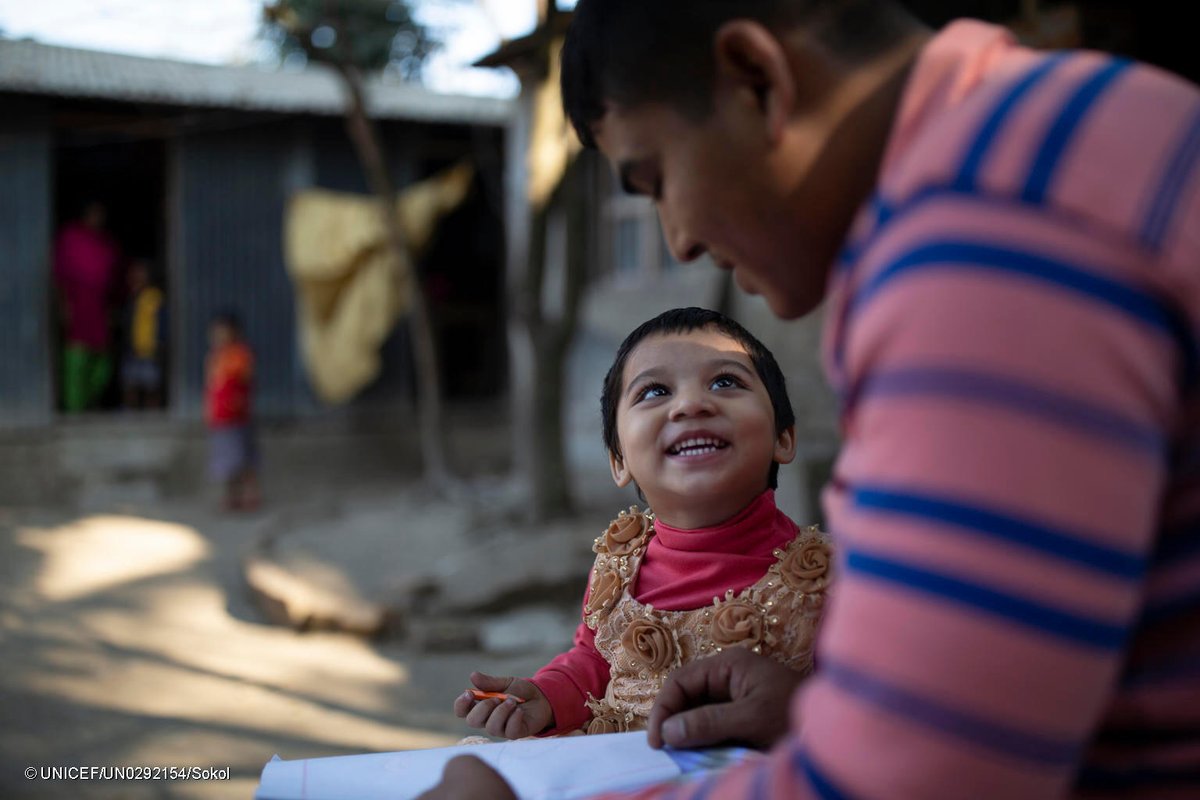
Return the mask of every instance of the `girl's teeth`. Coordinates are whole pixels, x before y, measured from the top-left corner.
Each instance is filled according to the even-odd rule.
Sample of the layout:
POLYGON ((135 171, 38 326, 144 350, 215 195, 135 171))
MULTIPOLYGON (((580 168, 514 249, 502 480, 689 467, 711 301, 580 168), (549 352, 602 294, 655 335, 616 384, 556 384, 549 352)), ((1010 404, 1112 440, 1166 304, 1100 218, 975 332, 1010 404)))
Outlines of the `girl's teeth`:
POLYGON ((675 450, 675 453, 679 455, 692 456, 706 454, 720 449, 718 445, 712 440, 702 439, 692 439, 680 444, 675 450))

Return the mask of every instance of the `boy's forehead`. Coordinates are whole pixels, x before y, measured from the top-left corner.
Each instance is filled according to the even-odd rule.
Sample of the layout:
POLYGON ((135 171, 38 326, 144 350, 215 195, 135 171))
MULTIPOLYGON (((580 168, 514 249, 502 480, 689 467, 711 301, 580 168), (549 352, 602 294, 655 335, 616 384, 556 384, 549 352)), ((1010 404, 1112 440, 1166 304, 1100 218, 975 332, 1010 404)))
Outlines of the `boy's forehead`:
POLYGON ((644 157, 657 148, 664 128, 673 122, 671 110, 661 104, 647 103, 629 107, 609 102, 606 107, 604 115, 591 124, 591 131, 599 149, 614 164, 624 160, 644 157))
POLYGON ((629 147, 625 140, 625 136, 619 125, 611 122, 611 113, 591 124, 592 135, 598 150, 615 170, 621 170, 621 164, 629 160, 629 156, 624 153, 629 147))

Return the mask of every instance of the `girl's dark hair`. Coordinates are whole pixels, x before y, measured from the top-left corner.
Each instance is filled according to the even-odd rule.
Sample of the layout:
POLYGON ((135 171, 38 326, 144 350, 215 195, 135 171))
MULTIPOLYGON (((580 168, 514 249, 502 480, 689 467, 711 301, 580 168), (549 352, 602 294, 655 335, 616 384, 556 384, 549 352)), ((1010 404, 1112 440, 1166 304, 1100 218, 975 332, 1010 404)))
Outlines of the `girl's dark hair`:
POLYGON ((230 309, 223 309, 214 313, 210 318, 210 325, 219 325, 227 328, 238 336, 242 336, 243 328, 241 318, 237 311, 230 309))
POLYGON ((751 19, 772 30, 787 30, 805 24, 822 43, 850 62, 880 53, 906 33, 911 20, 898 5, 888 0, 578 0, 561 53, 561 77, 564 108, 585 147, 596 147, 590 126, 604 115, 609 102, 629 108, 652 102, 664 103, 694 120, 703 120, 709 113, 715 71, 714 38, 720 26, 734 19, 751 19))
MULTIPOLYGON (((601 395, 602 429, 605 446, 614 456, 623 457, 616 429, 616 414, 620 397, 624 389, 623 382, 624 369, 630 355, 641 342, 650 336, 683 333, 710 328, 718 331, 742 345, 746 350, 759 377, 763 382, 771 401, 777 435, 795 423, 795 415, 787 392, 786 381, 773 354, 754 336, 736 321, 716 311, 694 307, 671 309, 642 324, 627 336, 618 349, 613 363, 605 376, 601 395)), ((769 488, 776 489, 779 464, 772 461, 768 477, 769 488)))

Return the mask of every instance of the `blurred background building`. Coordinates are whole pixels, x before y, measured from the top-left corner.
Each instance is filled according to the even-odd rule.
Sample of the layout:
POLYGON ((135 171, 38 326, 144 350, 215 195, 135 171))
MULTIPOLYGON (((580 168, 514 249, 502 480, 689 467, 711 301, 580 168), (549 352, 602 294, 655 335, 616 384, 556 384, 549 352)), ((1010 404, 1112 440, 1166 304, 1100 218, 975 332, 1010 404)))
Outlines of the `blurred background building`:
MULTIPOLYGON (((0 290, 0 341, 7 355, 0 366, 1 426, 14 447, 0 448, 5 500, 59 495, 72 482, 57 451, 65 439, 93 440, 99 449, 129 435, 187 440, 201 416, 208 320, 218 309, 237 308, 258 358, 257 409, 266 422, 394 411, 413 394, 411 363, 403 324, 383 345, 381 376, 347 409, 324 409, 313 396, 298 354, 293 290, 283 261, 283 228, 288 197, 308 187, 364 193, 365 179, 344 132, 342 92, 332 74, 210 66, 0 39, 0 170, 5 188, 0 204, 0 251, 5 279, 0 290), (94 413, 81 420, 63 415, 57 365, 61 344, 50 273, 54 235, 92 200, 107 207, 108 227, 127 256, 146 258, 167 299, 166 408, 163 414, 141 414, 136 428, 118 424, 120 396, 116 377, 94 413)), ((420 264, 421 275, 438 286, 436 314, 449 397, 473 401, 502 400, 504 389, 503 309, 498 280, 503 268, 502 141, 514 107, 508 99, 437 94, 414 84, 377 81, 369 86, 373 114, 380 123, 397 186, 410 185, 463 158, 476 165, 475 182, 466 202, 445 220, 420 264)))
MULTIPOLYGON (((0 288, 0 340, 9 356, 0 363, 0 499, 69 498, 88 482, 110 475, 141 476, 136 492, 183 491, 202 481, 199 429, 207 320, 216 309, 239 308, 259 359, 257 405, 268 439, 292 466, 337 464, 335 438, 301 446, 311 431, 391 431, 376 452, 382 463, 403 466, 417 457, 403 421, 414 419, 414 370, 406 325, 402 321, 381 348, 379 376, 346 406, 327 408, 314 397, 297 345, 295 294, 284 264, 283 233, 288 197, 309 187, 367 194, 363 171, 345 133, 343 93, 331 71, 194 64, 0 38, 0 171, 6 190, 0 198, 0 255, 6 280, 0 288), (136 428, 116 413, 120 396, 116 378, 96 413, 80 418, 63 415, 57 365, 61 344, 50 276, 54 233, 92 199, 107 204, 110 228, 129 256, 146 257, 168 301, 164 413, 137 415, 136 428), (148 444, 132 461, 96 456, 129 437, 148 444)), ((632 327, 668 306, 691 304, 719 307, 739 317, 775 351, 792 383, 802 454, 782 492, 785 508, 802 518, 816 517, 814 497, 836 447, 834 408, 816 359, 820 314, 798 323, 779 323, 757 299, 741 295, 717 269, 676 263, 666 247, 650 202, 623 195, 595 154, 567 152, 560 119, 552 144, 537 139, 536 105, 550 83, 549 55, 569 18, 569 5, 530 0, 532 31, 508 40, 480 61, 521 77, 518 97, 448 95, 387 73, 370 81, 371 112, 380 124, 395 187, 411 185, 464 158, 477 168, 467 201, 444 219, 417 269, 431 303, 442 380, 454 425, 472 430, 467 438, 496 446, 459 455, 462 463, 503 469, 544 438, 560 438, 565 466, 554 461, 541 472, 603 474, 596 398, 599 382, 617 343, 632 327), (574 162, 575 202, 561 191, 531 201, 531 182, 563 183, 567 162, 574 162), (520 375, 521 364, 546 360, 539 339, 561 349, 561 369, 520 375), (548 385, 562 416, 560 432, 538 427, 549 414, 538 405, 548 385), (539 282, 530 301, 513 302, 533 258, 539 282), (539 178, 536 153, 557 148, 561 163, 539 178)), ((911 0, 913 10, 933 25, 967 14, 1008 23, 1025 40, 1040 46, 1092 46, 1142 58, 1195 78, 1198 60, 1177 26, 1156 12, 1156 3, 911 0)), ((510 13, 515 4, 488 2, 491 15, 510 13)))

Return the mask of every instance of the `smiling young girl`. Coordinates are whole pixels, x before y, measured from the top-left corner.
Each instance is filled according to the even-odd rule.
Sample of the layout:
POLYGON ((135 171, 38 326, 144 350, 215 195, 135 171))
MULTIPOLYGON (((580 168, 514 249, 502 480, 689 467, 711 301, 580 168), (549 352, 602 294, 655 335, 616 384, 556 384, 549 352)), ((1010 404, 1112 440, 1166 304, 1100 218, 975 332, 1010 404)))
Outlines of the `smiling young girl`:
POLYGON ((772 354, 738 323, 714 311, 690 308, 667 311, 637 328, 624 340, 605 379, 602 397, 603 430, 614 481, 621 487, 634 484, 650 508, 623 511, 595 541, 596 559, 584 598, 583 617, 572 647, 528 679, 471 674, 471 681, 478 690, 507 693, 513 699, 477 698, 468 691, 455 700, 455 714, 492 735, 511 738, 576 732, 600 733, 642 729, 665 676, 682 664, 737 646, 769 655, 799 672, 811 671, 816 630, 829 580, 830 552, 827 537, 814 527, 801 529, 774 505, 778 466, 792 461, 795 452, 794 416, 782 374, 772 354))

